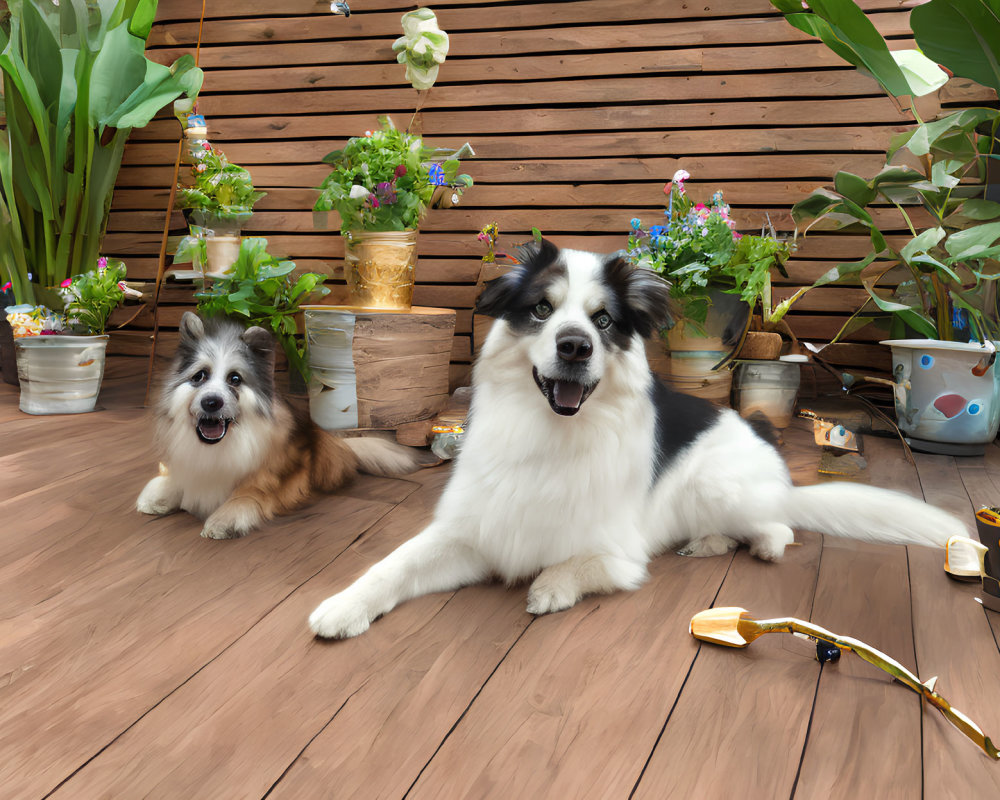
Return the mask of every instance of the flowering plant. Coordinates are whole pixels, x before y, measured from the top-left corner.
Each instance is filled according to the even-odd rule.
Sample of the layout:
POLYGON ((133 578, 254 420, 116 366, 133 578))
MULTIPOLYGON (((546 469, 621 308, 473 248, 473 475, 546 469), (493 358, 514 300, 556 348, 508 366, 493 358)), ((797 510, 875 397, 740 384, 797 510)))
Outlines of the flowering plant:
POLYGON ((64 280, 60 285, 59 294, 64 303, 64 311, 60 313, 43 306, 24 305, 9 307, 7 311, 8 320, 14 329, 15 337, 39 335, 66 331, 96 335, 104 334, 108 317, 126 296, 141 297, 141 293, 128 287, 124 281, 126 270, 124 263, 120 261, 111 262, 105 257, 99 257, 96 268, 64 280))
POLYGON ((341 231, 345 236, 350 230, 393 231, 416 229, 439 187, 450 187, 453 195, 457 196, 474 182, 470 176, 458 173, 460 153, 473 154, 467 145, 457 151, 428 149, 424 145, 421 137, 397 130, 389 118, 383 117, 379 130, 349 140, 345 148, 330 153, 323 160, 334 168, 319 188, 321 193, 314 206, 315 211, 337 211, 341 218, 341 231))
POLYGON ((180 208, 192 209, 192 218, 197 226, 212 228, 221 225, 238 229, 242 227, 252 214, 253 205, 267 193, 255 191, 250 172, 246 169, 230 162, 219 148, 213 148, 206 140, 196 155, 196 162, 192 168, 194 186, 178 186, 178 204, 180 208))
POLYGON ((770 302, 770 270, 773 265, 784 275, 784 263, 790 255, 789 243, 779 241, 773 232, 759 236, 739 234, 720 190, 713 193, 710 205, 694 202, 686 192, 684 183, 690 176, 686 170, 678 170, 664 189, 668 197, 665 223, 644 228, 638 218, 632 218, 627 250, 628 257, 634 264, 651 269, 665 277, 671 284, 670 295, 679 303, 682 316, 698 324, 704 323, 711 302, 709 292, 717 290, 738 295, 753 308, 759 300, 770 302))

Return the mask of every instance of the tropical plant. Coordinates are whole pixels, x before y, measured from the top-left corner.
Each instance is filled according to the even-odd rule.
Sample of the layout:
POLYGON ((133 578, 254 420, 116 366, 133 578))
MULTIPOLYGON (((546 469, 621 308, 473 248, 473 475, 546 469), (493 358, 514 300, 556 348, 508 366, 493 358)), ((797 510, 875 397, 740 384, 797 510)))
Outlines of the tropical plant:
POLYGON ((321 193, 314 206, 315 211, 337 211, 341 219, 341 231, 346 236, 350 230, 381 231, 416 230, 438 187, 450 187, 453 193, 459 194, 473 183, 471 176, 458 174, 460 154, 472 151, 467 145, 458 151, 426 148, 421 137, 397 130, 389 117, 382 117, 380 129, 349 140, 344 148, 330 153, 323 160, 334 168, 319 188, 321 193))
POLYGON ((684 170, 678 170, 663 190, 668 196, 665 223, 644 227, 638 218, 633 218, 626 252, 631 262, 659 273, 670 282, 670 295, 678 304, 681 316, 698 327, 704 324, 711 302, 711 292, 715 290, 737 295, 753 309, 759 303, 768 309, 768 322, 778 322, 793 300, 770 309, 770 272, 773 267, 787 277, 784 264, 791 252, 790 245, 771 232, 762 231, 760 235, 739 234, 720 190, 713 194, 709 205, 694 202, 685 190, 684 182, 691 176, 684 170))
POLYGON ((329 293, 329 288, 322 286, 323 274, 303 273, 296 278, 293 274, 296 264, 288 260, 279 260, 267 252, 267 240, 259 237, 247 237, 242 240, 239 253, 230 273, 195 294, 198 311, 206 316, 223 315, 244 319, 248 325, 258 325, 273 332, 284 350, 290 366, 308 380, 309 371, 305 354, 305 343, 296 337, 297 327, 295 316, 308 299, 329 293))
POLYGON ((178 207, 190 210, 191 222, 203 228, 240 230, 252 214, 253 205, 267 193, 254 190, 251 173, 246 169, 230 162, 222 151, 205 142, 192 167, 193 185, 178 187, 178 207))
MULTIPOLYGON (((861 261, 836 265, 813 285, 858 279, 869 297, 833 341, 874 319, 889 318, 891 335, 897 338, 911 331, 929 338, 952 340, 996 338, 999 334, 995 281, 1000 275, 1000 204, 985 199, 986 163, 993 155, 1000 115, 994 108, 967 108, 934 121, 921 122, 915 108, 916 128, 892 138, 884 169, 869 179, 843 171, 836 173, 833 186, 819 189, 793 207, 793 217, 804 233, 816 225, 863 230, 869 234, 873 248, 861 261), (910 235, 902 244, 892 243, 877 223, 881 205, 897 209, 910 235), (906 271, 891 297, 876 287, 895 266, 906 271), (921 170, 889 163, 904 149, 921 165, 921 170)), ((1000 0, 931 0, 911 11, 910 21, 916 41, 926 55, 937 59, 955 74, 1000 91, 1000 0)), ((919 95, 928 84, 907 71, 893 70, 901 61, 895 52, 887 62, 888 45, 855 3, 811 2, 805 15, 799 2, 771 0, 793 24, 820 37, 833 50, 872 76, 899 105, 901 94, 919 95)))
POLYGON ((203 78, 190 55, 181 56, 170 68, 148 60, 143 51, 157 7, 157 0, 78 0, 44 1, 10 0, 0 26, 0 56, 6 129, 0 136, 0 281, 11 281, 17 303, 34 303, 44 300, 58 305, 57 287, 66 278, 86 271, 97 259, 126 139, 133 128, 145 126, 162 107, 182 95, 195 96, 203 78))

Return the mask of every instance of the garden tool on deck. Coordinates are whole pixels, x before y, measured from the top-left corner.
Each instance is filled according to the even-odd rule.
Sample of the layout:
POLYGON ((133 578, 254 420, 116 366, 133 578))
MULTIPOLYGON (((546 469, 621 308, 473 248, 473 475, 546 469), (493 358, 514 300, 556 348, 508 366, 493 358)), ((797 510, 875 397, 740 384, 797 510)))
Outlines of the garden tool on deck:
POLYGON ((737 607, 723 607, 701 611, 692 618, 689 629, 691 634, 702 641, 733 647, 745 647, 763 634, 777 632, 790 633, 817 642, 817 655, 821 662, 835 660, 840 651, 852 651, 868 662, 878 667, 920 695, 940 710, 947 720, 974 742, 989 756, 995 760, 1000 760, 1000 752, 978 726, 964 714, 951 706, 949 702, 934 690, 936 676, 924 682, 904 666, 885 654, 856 639, 840 636, 812 623, 792 618, 757 620, 751 618, 745 609, 737 607))

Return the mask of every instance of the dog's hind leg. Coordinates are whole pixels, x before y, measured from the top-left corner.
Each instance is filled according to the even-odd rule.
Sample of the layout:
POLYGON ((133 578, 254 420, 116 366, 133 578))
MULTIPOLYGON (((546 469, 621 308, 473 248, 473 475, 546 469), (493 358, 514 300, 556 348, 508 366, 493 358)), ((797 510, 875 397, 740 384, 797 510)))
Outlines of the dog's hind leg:
POLYGON ((530 614, 543 614, 564 610, 574 605, 584 596, 590 594, 606 594, 621 590, 634 590, 647 578, 646 565, 621 556, 606 554, 592 553, 578 555, 542 570, 532 583, 529 590, 527 608, 530 614))
POLYGON ((433 524, 374 565, 348 588, 322 602, 309 617, 310 628, 319 636, 329 638, 348 638, 364 633, 374 619, 408 599, 435 592, 451 590, 482 580, 490 570, 481 554, 465 542, 445 534, 437 524, 433 524))
POLYGON ((179 510, 183 497, 183 490, 172 481, 165 466, 161 464, 159 475, 148 482, 137 499, 136 507, 139 512, 151 515, 166 515, 179 510))

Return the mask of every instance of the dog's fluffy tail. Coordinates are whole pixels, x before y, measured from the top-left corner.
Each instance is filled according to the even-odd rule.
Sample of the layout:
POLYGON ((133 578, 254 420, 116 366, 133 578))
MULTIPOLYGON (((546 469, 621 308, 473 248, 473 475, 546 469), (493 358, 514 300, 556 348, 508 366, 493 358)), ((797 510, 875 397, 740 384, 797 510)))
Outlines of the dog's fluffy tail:
POLYGON ((951 535, 967 535, 967 528, 957 517, 936 507, 901 493, 860 484, 837 482, 794 488, 789 491, 786 509, 790 526, 864 541, 899 544, 916 544, 944 547, 951 535))
POLYGON ((413 472, 424 465, 420 457, 420 451, 384 439, 372 437, 343 438, 343 443, 353 452, 358 462, 358 469, 369 474, 381 476, 399 475, 413 472))

